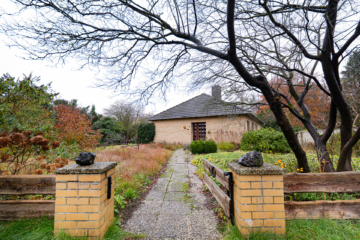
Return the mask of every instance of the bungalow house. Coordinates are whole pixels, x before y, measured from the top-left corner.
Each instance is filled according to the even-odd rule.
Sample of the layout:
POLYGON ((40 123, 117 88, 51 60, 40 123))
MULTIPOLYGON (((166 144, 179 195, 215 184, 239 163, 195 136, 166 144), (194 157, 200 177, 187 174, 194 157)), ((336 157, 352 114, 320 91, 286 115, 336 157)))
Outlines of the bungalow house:
POLYGON ((212 96, 206 94, 202 94, 169 109, 155 115, 148 119, 155 124, 155 135, 154 142, 175 142, 185 144, 190 144, 193 140, 197 140, 201 139, 206 140, 212 139, 216 142, 226 141, 240 143, 243 133, 253 130, 260 129, 263 122, 250 112, 246 112, 233 104, 221 100, 221 87, 216 85, 212 87, 212 96))

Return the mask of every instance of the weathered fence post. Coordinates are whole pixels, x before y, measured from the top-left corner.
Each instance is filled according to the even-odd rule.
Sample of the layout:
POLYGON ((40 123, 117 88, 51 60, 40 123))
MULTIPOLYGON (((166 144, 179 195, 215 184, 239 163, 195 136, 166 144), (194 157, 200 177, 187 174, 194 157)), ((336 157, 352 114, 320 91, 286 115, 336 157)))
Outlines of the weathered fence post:
POLYGON ((228 164, 231 172, 233 172, 234 188, 234 216, 236 225, 243 235, 249 235, 253 231, 269 231, 280 234, 285 234, 285 211, 284 204, 283 175, 286 170, 272 164, 266 163, 261 167, 245 167, 235 162, 233 162, 228 164))
POLYGON ((81 236, 92 237, 96 239, 102 238, 113 221, 114 213, 114 176, 116 163, 112 162, 97 162, 92 165, 86 166, 82 166, 75 164, 64 167, 56 170, 56 189, 54 235, 63 231, 72 236, 81 236))

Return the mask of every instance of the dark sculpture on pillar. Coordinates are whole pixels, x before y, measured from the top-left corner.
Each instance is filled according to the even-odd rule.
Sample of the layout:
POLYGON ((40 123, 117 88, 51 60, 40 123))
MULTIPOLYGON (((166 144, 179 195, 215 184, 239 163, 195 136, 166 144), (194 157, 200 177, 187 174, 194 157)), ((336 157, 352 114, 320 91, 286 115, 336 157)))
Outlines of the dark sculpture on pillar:
POLYGON ((91 152, 82 152, 76 159, 76 164, 83 166, 90 165, 94 164, 94 159, 95 161, 96 154, 95 154, 91 152))

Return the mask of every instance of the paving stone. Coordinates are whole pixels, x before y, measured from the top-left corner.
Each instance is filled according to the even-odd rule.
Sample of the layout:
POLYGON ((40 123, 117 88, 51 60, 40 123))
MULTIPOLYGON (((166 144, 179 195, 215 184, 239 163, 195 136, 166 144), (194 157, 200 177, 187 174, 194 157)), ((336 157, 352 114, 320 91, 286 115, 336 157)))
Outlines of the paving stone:
POLYGON ((196 167, 186 162, 186 158, 190 160, 192 155, 187 153, 182 148, 174 152, 165 172, 159 178, 157 182, 146 198, 124 226, 124 229, 134 233, 147 235, 144 239, 221 239, 221 236, 217 230, 217 220, 212 211, 207 209, 205 205, 207 199, 201 192, 203 184, 194 173, 196 167), (189 189, 186 190, 185 184, 189 184, 189 189))
POLYGON ((181 157, 183 158, 178 158, 176 162, 177 163, 189 163, 189 161, 188 157, 181 157))
POLYGON ((190 204, 184 201, 164 201, 161 207, 160 215, 190 215, 191 213, 191 209, 192 209, 190 204))
POLYGON ((153 188, 153 190, 158 191, 166 191, 168 185, 168 181, 167 183, 156 184, 153 188))
POLYGON ((187 177, 180 177, 173 175, 170 182, 174 182, 189 183, 190 181, 191 180, 187 177))
POLYGON ((187 168, 185 167, 186 168, 178 166, 177 166, 175 170, 174 169, 174 173, 182 174, 187 175, 189 174, 189 172, 187 168))
POLYGON ((181 192, 185 192, 189 189, 189 185, 188 183, 174 180, 172 180, 169 184, 167 191, 170 192, 175 192, 173 191, 181 192))
POLYGON ((176 167, 176 165, 171 166, 167 167, 167 170, 166 168, 165 173, 170 173, 174 172, 174 170, 176 167))
POLYGON ((163 201, 152 201, 146 200, 142 202, 142 203, 133 214, 143 214, 148 215, 152 214, 155 215, 159 215, 160 213, 161 208, 163 201))
POLYGON ((145 234, 151 234, 156 225, 157 219, 158 216, 153 215, 137 214, 138 215, 133 215, 127 222, 125 226, 125 228, 133 233, 138 234, 144 233, 145 234))
POLYGON ((182 179, 186 178, 186 180, 189 176, 188 172, 184 173, 185 172, 174 172, 172 176, 172 178, 182 178, 182 179))
POLYGON ((170 179, 173 173, 171 172, 166 172, 162 173, 159 177, 159 179, 164 178, 170 179))
POLYGON ((151 190, 147 196, 146 199, 146 201, 163 201, 166 194, 166 192, 164 191, 159 191, 151 190))
POLYGON ((183 192, 167 192, 165 196, 164 201, 185 201, 185 193, 183 192))
POLYGON ((189 177, 189 181, 190 180, 192 184, 198 184, 203 185, 203 182, 196 176, 192 176, 190 173, 189 177))
POLYGON ((159 178, 156 183, 155 185, 160 185, 167 184, 169 181, 169 179, 163 178, 159 178))
POLYGON ((182 215, 160 215, 156 224, 155 228, 149 237, 151 236, 163 238, 177 238, 190 237, 189 232, 190 227, 191 229, 190 221, 191 221, 189 216, 186 216, 182 217, 182 215))
POLYGON ((221 235, 219 233, 217 229, 217 221, 216 217, 213 213, 208 210, 201 210, 192 213, 190 218, 191 220, 191 226, 192 236, 197 239, 200 238, 210 238, 214 239, 214 237, 218 239, 221 239, 221 235))

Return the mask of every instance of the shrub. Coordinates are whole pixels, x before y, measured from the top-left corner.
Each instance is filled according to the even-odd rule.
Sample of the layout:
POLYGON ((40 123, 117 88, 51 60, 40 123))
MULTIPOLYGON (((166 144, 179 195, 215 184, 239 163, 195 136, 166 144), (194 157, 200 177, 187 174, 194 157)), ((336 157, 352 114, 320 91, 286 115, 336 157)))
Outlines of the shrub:
POLYGON ((217 144, 213 141, 206 141, 205 144, 205 153, 216 153, 217 151, 217 144))
POLYGON ((204 153, 205 149, 205 144, 203 140, 195 140, 197 141, 193 141, 190 145, 190 150, 193 154, 197 154, 204 153))
POLYGON ((218 144, 218 148, 223 151, 234 151, 235 149, 235 145, 231 143, 227 142, 222 142, 218 144))
POLYGON ((153 141, 154 140, 155 132, 155 125, 152 123, 142 123, 144 124, 140 124, 137 129, 138 138, 141 143, 149 143, 153 141))
POLYGON ((124 137, 122 135, 122 127, 119 122, 117 122, 115 118, 108 117, 104 117, 94 123, 93 125, 93 129, 95 130, 99 130, 102 135, 101 142, 110 143, 111 143, 115 144, 116 142, 120 143, 122 142, 124 137))
POLYGON ((59 132, 59 141, 65 141, 69 146, 77 142, 82 150, 95 148, 102 136, 99 130, 94 130, 90 127, 92 127, 91 121, 87 114, 82 113, 80 108, 73 108, 70 106, 60 104, 53 107, 53 109, 56 113, 56 122, 55 127, 59 132))
MULTIPOLYGON (((339 156, 340 155, 341 147, 341 134, 340 132, 336 134, 333 134, 330 138, 327 143, 327 148, 330 155, 335 155, 339 156)), ((358 157, 360 156, 360 141, 358 141, 355 145, 352 150, 353 156, 358 157)), ((355 132, 351 133, 354 134, 354 133, 355 132)))
POLYGON ((256 150, 254 151, 267 152, 277 152, 281 153, 290 152, 290 148, 282 132, 276 131, 270 128, 263 128, 256 131, 251 131, 244 134, 241 143, 241 150, 251 151, 256 150))
MULTIPOLYGON (((29 161, 33 158, 37 157, 36 160, 40 162, 47 157, 44 155, 50 148, 55 149, 61 145, 59 141, 50 142, 48 139, 44 138, 43 133, 32 133, 30 130, 20 131, 14 128, 12 133, 4 132, 0 133, 0 163, 4 163, 7 165, 6 172, 15 175, 20 174, 22 170, 26 167, 30 165, 36 165, 36 161, 29 161)), ((42 174, 42 171, 38 171, 37 174, 42 174)))

